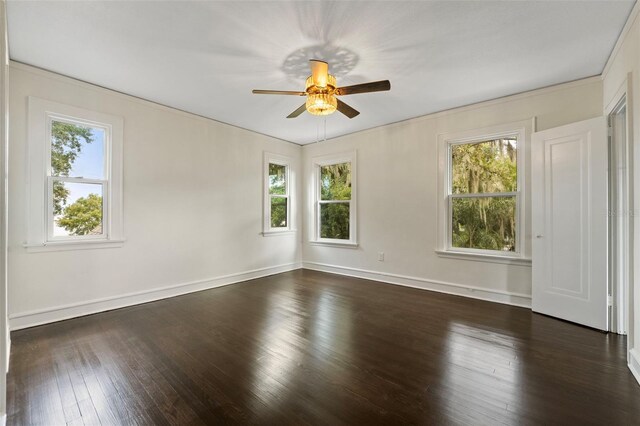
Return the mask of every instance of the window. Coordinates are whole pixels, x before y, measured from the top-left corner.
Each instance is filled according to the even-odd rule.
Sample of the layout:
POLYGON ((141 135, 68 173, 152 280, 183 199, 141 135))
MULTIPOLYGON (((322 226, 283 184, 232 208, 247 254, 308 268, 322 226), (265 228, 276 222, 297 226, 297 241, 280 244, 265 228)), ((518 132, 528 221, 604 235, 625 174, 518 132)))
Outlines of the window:
POLYGON ((122 241, 121 184, 122 119, 108 115, 34 98, 29 98, 29 159, 30 167, 28 248, 49 247, 83 248, 94 247, 96 243, 118 244, 122 241))
POLYGON ((285 233, 292 230, 291 217, 292 219, 292 212, 291 193, 292 189, 291 180, 290 159, 286 157, 269 153, 265 153, 265 158, 264 162, 265 166, 264 222, 263 231, 264 235, 271 234, 285 233))
POLYGON ((517 136, 509 135, 503 137, 484 141, 450 144, 450 160, 449 216, 451 227, 451 238, 450 243, 452 248, 474 249, 512 252, 516 252, 516 209, 518 193, 517 180, 517 136))
POLYGON ((355 153, 338 157, 318 159, 315 160, 316 188, 315 212, 316 222, 316 230, 315 241, 322 243, 356 245, 355 218, 355 153))
POLYGON ((47 169, 48 192, 47 197, 48 210, 47 227, 49 241, 88 238, 106 238, 107 232, 104 219, 106 215, 104 197, 108 183, 106 155, 110 136, 108 127, 56 116, 52 114, 48 118, 50 141, 48 148, 49 163, 47 169))
POLYGON ((467 133, 450 137, 441 137, 441 175, 444 186, 439 226, 446 228, 441 231, 444 248, 441 252, 504 257, 523 257, 523 193, 522 186, 523 164, 525 129, 505 126, 499 128, 467 133))

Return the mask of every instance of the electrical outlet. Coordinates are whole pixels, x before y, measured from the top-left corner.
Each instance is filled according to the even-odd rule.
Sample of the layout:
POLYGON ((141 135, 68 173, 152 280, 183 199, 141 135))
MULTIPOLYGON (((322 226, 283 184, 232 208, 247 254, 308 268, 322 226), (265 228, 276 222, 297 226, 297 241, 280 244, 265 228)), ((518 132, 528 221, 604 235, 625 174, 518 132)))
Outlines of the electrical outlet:
POLYGON ((384 252, 378 252, 378 261, 384 261, 384 252))

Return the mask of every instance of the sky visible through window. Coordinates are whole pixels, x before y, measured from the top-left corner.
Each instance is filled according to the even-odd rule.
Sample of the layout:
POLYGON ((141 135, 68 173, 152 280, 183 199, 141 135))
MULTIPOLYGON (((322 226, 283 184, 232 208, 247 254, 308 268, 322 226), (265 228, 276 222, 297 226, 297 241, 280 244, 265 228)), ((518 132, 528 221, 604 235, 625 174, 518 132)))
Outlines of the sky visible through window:
POLYGON ((72 170, 69 176, 76 177, 81 177, 89 179, 104 179, 104 146, 105 130, 97 128, 92 128, 91 131, 93 142, 89 144, 83 143, 80 153, 73 164, 72 170))

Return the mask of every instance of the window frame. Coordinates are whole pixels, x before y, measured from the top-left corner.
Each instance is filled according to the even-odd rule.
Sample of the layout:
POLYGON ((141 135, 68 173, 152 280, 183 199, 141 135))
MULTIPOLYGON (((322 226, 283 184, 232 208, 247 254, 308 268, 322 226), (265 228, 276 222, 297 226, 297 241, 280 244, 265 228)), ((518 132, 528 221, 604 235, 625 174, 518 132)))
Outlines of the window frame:
POLYGON ((123 244, 122 223, 122 152, 123 118, 37 98, 28 97, 28 141, 27 152, 29 176, 28 185, 27 215, 28 219, 26 249, 31 252, 59 250, 117 247, 123 244), (51 131, 53 121, 69 123, 104 130, 104 172, 103 179, 57 176, 53 176, 51 164, 51 131), (53 181, 102 185, 102 235, 63 236, 54 236, 53 191, 53 181))
POLYGON ((534 119, 481 129, 473 130, 452 134, 439 134, 439 158, 440 162, 439 173, 440 184, 438 232, 439 236, 439 248, 435 250, 440 256, 476 260, 484 260, 502 263, 530 263, 529 251, 527 247, 526 236, 526 201, 527 195, 525 191, 526 174, 525 161, 528 145, 527 141, 534 127, 534 119), (516 191, 495 193, 453 194, 452 189, 453 170, 452 157, 452 148, 457 145, 471 144, 498 139, 516 137, 517 142, 516 149, 517 157, 516 162, 517 172, 516 191), (515 252, 459 247, 454 247, 452 243, 453 231, 453 200, 457 198, 492 198, 495 197, 515 197, 516 243, 515 252))
POLYGON ((292 221, 295 216, 293 213, 294 205, 293 199, 294 189, 292 166, 292 159, 289 157, 268 152, 264 152, 264 157, 263 166, 264 170, 263 175, 263 230, 262 234, 266 236, 287 234, 295 231, 292 221), (269 189, 269 164, 274 164, 286 167, 285 177, 286 195, 280 195, 270 194, 269 189), (287 227, 271 227, 271 201, 273 197, 287 199, 287 227))
POLYGON ((329 155, 313 158, 313 191, 314 195, 313 202, 313 213, 314 230, 313 237, 310 242, 314 244, 331 246, 346 247, 357 247, 357 176, 356 151, 334 155, 329 155), (351 196, 350 200, 321 200, 321 167, 343 163, 350 163, 351 171, 351 196), (322 204, 330 204, 332 203, 349 203, 349 239, 344 239, 322 238, 320 235, 321 226, 320 222, 321 218, 320 209, 322 204))
POLYGON ((47 112, 46 134, 49 135, 49 142, 52 129, 52 125, 54 121, 94 128, 98 128, 104 130, 104 142, 103 179, 84 178, 61 176, 53 176, 51 162, 51 153, 52 155, 51 143, 47 144, 45 153, 46 163, 47 194, 46 198, 47 210, 47 219, 45 224, 47 237, 46 242, 67 241, 96 240, 107 240, 109 233, 109 196, 104 194, 109 194, 109 186, 111 171, 109 166, 110 162, 112 125, 89 121, 47 112), (53 185, 55 181, 74 183, 91 184, 101 185, 102 189, 102 234, 98 235, 62 236, 54 236, 54 230, 55 226, 52 226, 54 221, 53 204, 53 185))

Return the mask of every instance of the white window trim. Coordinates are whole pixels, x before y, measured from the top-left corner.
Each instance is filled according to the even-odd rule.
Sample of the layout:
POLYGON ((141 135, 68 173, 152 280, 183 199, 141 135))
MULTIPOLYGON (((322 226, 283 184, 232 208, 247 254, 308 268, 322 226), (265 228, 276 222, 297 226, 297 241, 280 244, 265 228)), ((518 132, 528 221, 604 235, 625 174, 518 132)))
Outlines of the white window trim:
POLYGON ((28 97, 28 135, 27 156, 28 160, 27 199, 27 236, 25 244, 27 251, 34 252, 116 247, 123 245, 122 162, 123 118, 33 97, 28 97), (67 177, 51 177, 50 168, 51 139, 50 134, 52 120, 81 123, 90 126, 105 129, 105 176, 104 180, 67 177), (103 188, 103 234, 98 236, 54 237, 51 225, 53 216, 51 201, 53 180, 101 184, 103 188))
POLYGON ((434 251, 442 257, 521 265, 527 265, 531 263, 530 256, 530 244, 527 240, 527 207, 529 203, 526 185, 528 171, 526 167, 526 161, 530 148, 529 143, 530 137, 535 128, 535 119, 521 121, 461 132, 438 135, 438 156, 439 160, 438 187, 438 246, 434 251), (509 136, 516 136, 518 141, 517 148, 517 191, 513 193, 491 194, 486 196, 516 196, 516 251, 512 253, 495 250, 488 250, 452 247, 451 200, 450 192, 451 176, 451 146, 500 138, 509 136))
POLYGON ((337 247, 354 248, 358 246, 357 239, 357 172, 356 151, 343 153, 326 155, 312 158, 313 182, 313 228, 313 234, 310 243, 314 245, 322 245, 330 247, 337 247), (320 235, 320 183, 320 167, 335 164, 345 163, 347 162, 351 163, 351 192, 349 225, 350 237, 348 240, 321 238, 320 235))
POLYGON ((263 236, 272 236, 292 234, 296 232, 293 219, 295 218, 295 204, 294 200, 295 188, 295 184, 294 180, 295 174, 292 169, 292 159, 289 157, 264 151, 263 172, 263 236), (287 227, 271 228, 271 198, 273 197, 269 192, 269 164, 278 164, 286 167, 286 185, 287 191, 286 195, 287 201, 287 227))

